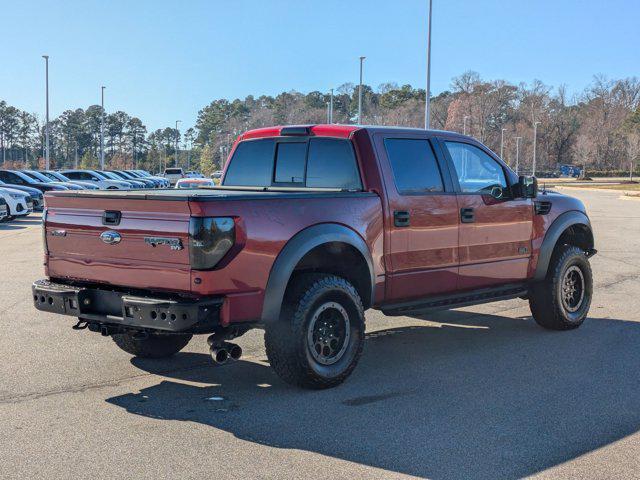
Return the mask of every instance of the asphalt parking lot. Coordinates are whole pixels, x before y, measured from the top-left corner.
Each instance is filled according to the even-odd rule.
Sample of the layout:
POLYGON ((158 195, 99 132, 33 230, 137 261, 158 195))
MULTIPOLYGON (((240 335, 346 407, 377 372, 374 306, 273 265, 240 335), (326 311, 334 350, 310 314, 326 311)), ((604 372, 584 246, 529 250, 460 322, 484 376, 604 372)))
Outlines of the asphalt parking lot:
POLYGON ((592 218, 599 253, 592 260, 596 287, 590 317, 578 331, 546 332, 533 323, 526 301, 516 300, 434 314, 424 318, 386 318, 376 311, 367 312, 368 336, 362 361, 347 383, 335 389, 317 392, 294 389, 281 382, 266 364, 261 331, 251 332, 237 341, 246 351, 242 361, 215 368, 208 355, 205 337, 195 337, 185 351, 169 360, 134 360, 101 335, 71 330, 72 320, 36 311, 31 305, 30 282, 42 276, 41 233, 37 215, 0 226, 0 330, 0 478, 391 478, 400 477, 513 479, 531 475, 538 478, 640 478, 640 199, 622 199, 616 191, 563 190, 584 200, 592 218))

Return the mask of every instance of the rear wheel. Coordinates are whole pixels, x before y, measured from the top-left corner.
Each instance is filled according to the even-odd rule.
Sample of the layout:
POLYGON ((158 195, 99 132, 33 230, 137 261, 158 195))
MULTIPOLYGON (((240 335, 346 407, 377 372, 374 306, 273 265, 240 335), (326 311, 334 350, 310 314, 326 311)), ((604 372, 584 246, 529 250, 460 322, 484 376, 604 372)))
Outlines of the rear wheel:
POLYGON ((319 389, 333 387, 343 382, 351 373, 356 366, 363 349, 365 325, 364 310, 360 297, 354 287, 344 279, 330 274, 302 274, 293 279, 286 295, 280 320, 266 326, 265 333, 265 343, 267 356, 271 365, 279 376, 288 383, 307 388, 319 389))
POLYGON ((187 345, 192 337, 192 335, 164 334, 150 334, 145 337, 139 337, 129 333, 111 335, 113 340, 119 348, 132 355, 144 358, 163 358, 171 356, 177 353, 187 345))
POLYGON ((533 317, 537 323, 545 328, 555 330, 567 330, 579 327, 587 316, 591 302, 593 287, 591 267, 584 251, 573 245, 563 245, 557 249, 551 260, 545 280, 533 286, 530 294, 529 301, 533 317))

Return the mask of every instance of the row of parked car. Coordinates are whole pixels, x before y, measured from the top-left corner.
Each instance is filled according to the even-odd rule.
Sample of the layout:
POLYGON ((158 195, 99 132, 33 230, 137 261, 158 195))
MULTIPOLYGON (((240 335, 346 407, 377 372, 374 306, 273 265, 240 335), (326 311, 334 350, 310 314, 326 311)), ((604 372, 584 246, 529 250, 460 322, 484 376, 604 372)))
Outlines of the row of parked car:
POLYGON ((25 216, 34 211, 42 210, 44 206, 43 193, 49 191, 74 190, 127 190, 138 189, 167 188, 171 185, 166 178, 155 176, 144 170, 114 170, 106 171, 73 169, 57 171, 49 170, 0 170, 0 221, 11 220, 16 217, 25 216))

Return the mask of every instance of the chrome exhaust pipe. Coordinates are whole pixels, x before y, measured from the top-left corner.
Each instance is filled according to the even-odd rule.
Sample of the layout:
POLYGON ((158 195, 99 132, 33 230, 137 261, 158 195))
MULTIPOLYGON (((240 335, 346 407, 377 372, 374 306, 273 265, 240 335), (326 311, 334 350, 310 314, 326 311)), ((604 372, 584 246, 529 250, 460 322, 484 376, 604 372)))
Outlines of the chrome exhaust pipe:
POLYGON ((227 349, 223 346, 212 346, 210 349, 210 353, 214 363, 221 365, 225 364, 229 359, 229 353, 227 349))
POLYGON ((225 348, 227 349, 229 356, 230 359, 235 361, 239 360, 242 355, 242 349, 239 345, 231 343, 225 343, 225 348))

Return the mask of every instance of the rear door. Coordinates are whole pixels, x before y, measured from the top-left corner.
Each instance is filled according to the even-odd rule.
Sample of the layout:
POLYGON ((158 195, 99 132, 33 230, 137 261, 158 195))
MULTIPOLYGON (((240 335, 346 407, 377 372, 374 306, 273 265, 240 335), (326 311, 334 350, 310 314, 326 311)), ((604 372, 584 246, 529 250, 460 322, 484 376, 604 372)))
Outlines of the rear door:
POLYGON ((436 152, 439 147, 431 141, 427 134, 390 134, 382 133, 375 136, 376 149, 380 160, 380 166, 383 173, 388 205, 388 215, 389 247, 385 256, 385 261, 388 274, 386 295, 389 302, 406 301, 449 292, 456 289, 458 266, 458 207, 455 193, 445 162, 439 161, 436 152))
POLYGON ((457 197, 460 221, 459 252, 460 265, 458 289, 465 290, 482 288, 523 281, 527 278, 527 272, 532 249, 532 230, 533 207, 531 199, 510 199, 510 177, 505 166, 491 155, 489 151, 476 144, 442 139, 442 148, 450 163, 453 179, 458 185, 458 193, 457 197), (499 192, 503 193, 503 199, 495 199, 499 192))

